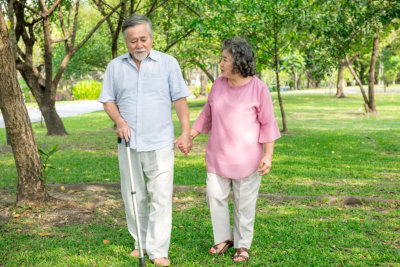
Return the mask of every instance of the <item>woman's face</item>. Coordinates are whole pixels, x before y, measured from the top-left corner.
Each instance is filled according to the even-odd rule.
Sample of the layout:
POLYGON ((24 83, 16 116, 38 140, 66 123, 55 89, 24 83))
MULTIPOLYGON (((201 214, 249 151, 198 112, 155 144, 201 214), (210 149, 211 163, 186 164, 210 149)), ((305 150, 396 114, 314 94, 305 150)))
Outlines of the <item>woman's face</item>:
POLYGON ((228 78, 232 77, 233 73, 232 74, 233 66, 233 59, 232 57, 227 50, 223 50, 222 52, 221 63, 220 61, 221 74, 222 76, 228 78))

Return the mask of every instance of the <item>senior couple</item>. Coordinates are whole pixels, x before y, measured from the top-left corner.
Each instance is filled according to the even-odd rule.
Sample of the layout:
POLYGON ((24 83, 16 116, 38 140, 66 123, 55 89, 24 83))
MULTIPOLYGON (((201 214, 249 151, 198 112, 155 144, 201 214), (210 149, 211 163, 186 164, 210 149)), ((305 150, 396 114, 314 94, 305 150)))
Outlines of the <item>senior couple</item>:
MULTIPOLYGON (((207 201, 210 209, 214 238, 214 245, 210 246, 209 253, 222 255, 232 246, 236 249, 232 260, 238 262, 250 260, 249 249, 252 243, 256 203, 261 177, 270 171, 275 139, 281 136, 274 117, 272 103, 267 85, 255 76, 255 61, 253 51, 244 40, 226 39, 222 46, 222 55, 220 64, 221 76, 215 81, 203 110, 190 129, 189 111, 186 99, 189 93, 176 58, 152 49, 153 40, 152 23, 148 18, 140 15, 132 15, 123 24, 122 31, 128 52, 114 59, 108 64, 104 78, 99 101, 103 103, 105 111, 116 124, 118 137, 129 141, 134 180, 136 190, 143 251, 156 266, 169 266, 168 252, 170 241, 172 221, 172 203, 174 160, 174 147, 179 148, 186 156, 190 151, 193 139, 200 133, 209 134, 206 150, 207 178, 207 201), (171 112, 173 102, 181 125, 181 135, 175 140, 171 112), (233 192, 233 232, 230 223, 228 199, 231 188, 233 192)), ((128 229, 133 238, 137 240, 134 215, 130 189, 130 178, 124 144, 120 143, 118 147, 118 154, 121 179, 121 191, 124 202, 128 229)), ((139 257, 138 245, 135 241, 135 248, 130 255, 134 257, 139 257)))

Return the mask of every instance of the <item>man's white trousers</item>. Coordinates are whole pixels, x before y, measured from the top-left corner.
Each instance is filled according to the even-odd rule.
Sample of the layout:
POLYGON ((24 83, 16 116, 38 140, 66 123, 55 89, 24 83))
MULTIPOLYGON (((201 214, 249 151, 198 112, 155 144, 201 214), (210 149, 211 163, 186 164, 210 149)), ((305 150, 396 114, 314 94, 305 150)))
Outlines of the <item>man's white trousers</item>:
MULTIPOLYGON (((162 257, 168 257, 168 251, 170 243, 172 220, 172 203, 173 183, 174 161, 174 145, 172 144, 155 151, 138 152, 134 149, 130 149, 134 183, 136 194, 142 241, 142 248, 146 250, 150 259, 162 257)), ((118 146, 118 153, 121 181, 121 192, 125 207, 128 229, 135 241, 135 248, 138 248, 136 229, 131 190, 131 179, 129 173, 127 156, 125 144, 121 142, 118 146)))

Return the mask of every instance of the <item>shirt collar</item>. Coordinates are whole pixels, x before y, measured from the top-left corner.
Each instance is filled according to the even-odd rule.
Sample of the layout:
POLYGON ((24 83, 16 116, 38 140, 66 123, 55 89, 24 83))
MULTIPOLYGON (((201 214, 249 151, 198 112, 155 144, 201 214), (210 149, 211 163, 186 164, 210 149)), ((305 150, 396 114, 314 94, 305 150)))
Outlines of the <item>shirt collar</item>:
POLYGON ((159 56, 152 48, 151 50, 148 57, 149 58, 155 61, 158 61, 159 60, 159 56))

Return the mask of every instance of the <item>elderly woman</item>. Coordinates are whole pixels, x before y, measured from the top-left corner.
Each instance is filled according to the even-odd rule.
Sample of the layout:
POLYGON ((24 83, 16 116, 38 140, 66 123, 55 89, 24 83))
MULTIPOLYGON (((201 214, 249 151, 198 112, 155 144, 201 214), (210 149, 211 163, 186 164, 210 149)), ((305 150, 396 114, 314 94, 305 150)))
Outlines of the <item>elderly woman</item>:
POLYGON ((270 171, 275 139, 281 136, 274 116, 272 102, 267 85, 255 76, 255 64, 254 53, 246 41, 234 39, 226 39, 223 44, 222 51, 222 57, 220 65, 222 75, 214 82, 208 99, 201 113, 192 127, 191 132, 192 140, 200 133, 209 133, 209 138, 206 149, 207 181, 207 199, 211 215, 215 245, 210 248, 209 252, 213 254, 223 254, 233 245, 235 249, 233 260, 237 262, 249 260, 249 251, 253 237, 256 201, 262 176, 270 171), (233 189, 233 234, 231 228, 229 215, 228 198, 231 188, 233 189))

